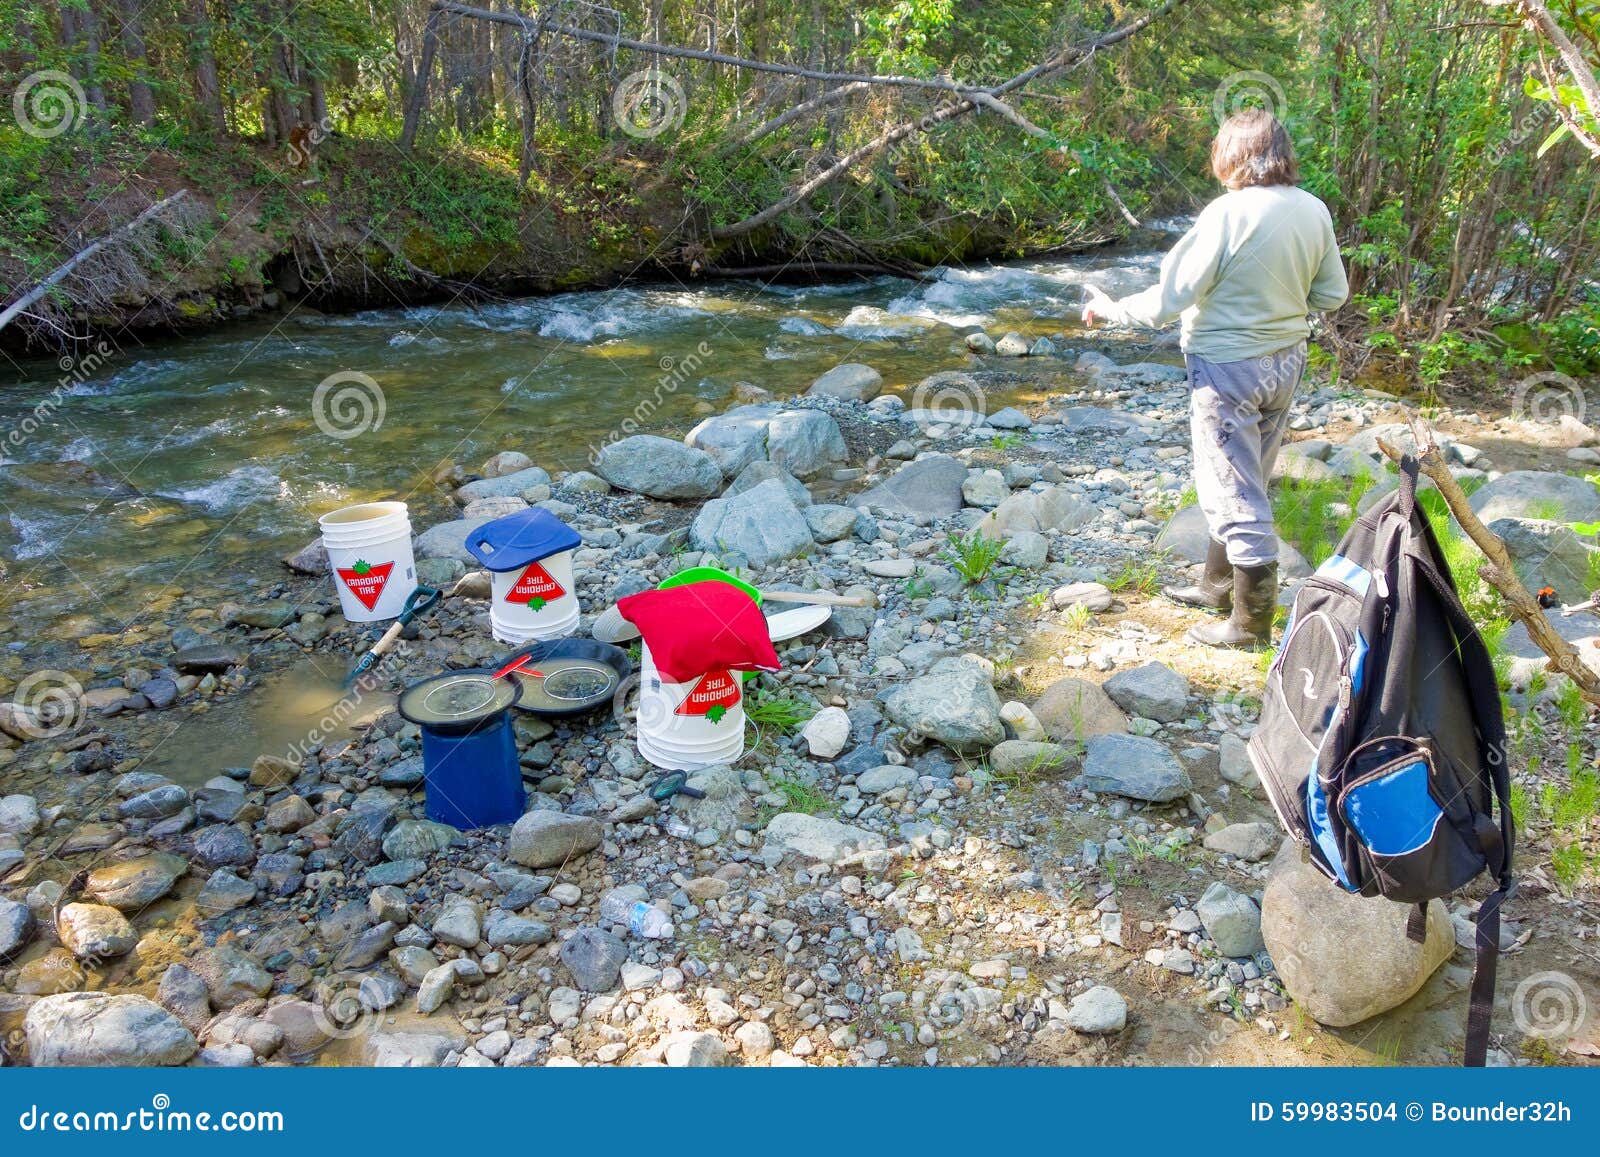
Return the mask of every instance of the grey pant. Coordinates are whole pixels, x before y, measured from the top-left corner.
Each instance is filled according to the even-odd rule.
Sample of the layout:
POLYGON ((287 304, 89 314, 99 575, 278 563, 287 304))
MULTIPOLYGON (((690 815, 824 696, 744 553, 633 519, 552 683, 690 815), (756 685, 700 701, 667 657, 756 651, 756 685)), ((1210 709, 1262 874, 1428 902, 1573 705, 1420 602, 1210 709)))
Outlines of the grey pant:
POLYGON ((1226 544, 1229 562, 1238 566, 1256 566, 1277 561, 1278 545, 1267 485, 1287 426, 1291 401, 1305 369, 1307 345, 1303 342, 1261 357, 1217 364, 1195 355, 1186 356, 1191 392, 1191 419, 1195 482, 1199 504, 1213 536, 1226 544))

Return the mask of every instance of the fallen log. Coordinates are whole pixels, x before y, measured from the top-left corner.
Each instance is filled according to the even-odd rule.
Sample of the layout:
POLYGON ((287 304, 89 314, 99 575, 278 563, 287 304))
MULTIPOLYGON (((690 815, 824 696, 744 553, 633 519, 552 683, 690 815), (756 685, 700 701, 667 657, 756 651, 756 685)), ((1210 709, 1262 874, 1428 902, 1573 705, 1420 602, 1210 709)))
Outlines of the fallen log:
POLYGON ((8 324, 38 302, 88 260, 108 248, 114 246, 183 201, 189 194, 185 188, 151 205, 129 221, 77 251, 70 259, 58 266, 32 289, 24 294, 0 313, 0 329, 4 329, 8 324))

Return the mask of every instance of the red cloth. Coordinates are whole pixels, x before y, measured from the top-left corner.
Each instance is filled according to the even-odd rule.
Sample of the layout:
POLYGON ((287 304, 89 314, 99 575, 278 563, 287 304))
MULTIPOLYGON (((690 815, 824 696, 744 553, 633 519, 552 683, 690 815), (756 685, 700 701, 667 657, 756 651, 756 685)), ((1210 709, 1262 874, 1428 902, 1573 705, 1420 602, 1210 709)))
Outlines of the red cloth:
POLYGON ((777 671, 780 666, 765 619, 754 599, 732 584, 718 581, 704 581, 662 590, 652 590, 622 598, 617 605, 622 618, 638 627, 659 672, 671 682, 687 682, 707 672, 720 669, 777 671))

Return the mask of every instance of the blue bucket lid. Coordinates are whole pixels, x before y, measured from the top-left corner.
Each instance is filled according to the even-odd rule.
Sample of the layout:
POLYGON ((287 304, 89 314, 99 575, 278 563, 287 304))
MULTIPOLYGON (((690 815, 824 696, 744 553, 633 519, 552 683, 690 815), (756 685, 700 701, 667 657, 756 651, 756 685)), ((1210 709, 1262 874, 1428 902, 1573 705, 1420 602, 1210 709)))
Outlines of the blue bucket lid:
POLYGON ((491 571, 501 572, 515 569, 557 553, 575 548, 581 543, 581 536, 547 509, 535 507, 496 519, 469 533, 464 544, 469 553, 491 571))

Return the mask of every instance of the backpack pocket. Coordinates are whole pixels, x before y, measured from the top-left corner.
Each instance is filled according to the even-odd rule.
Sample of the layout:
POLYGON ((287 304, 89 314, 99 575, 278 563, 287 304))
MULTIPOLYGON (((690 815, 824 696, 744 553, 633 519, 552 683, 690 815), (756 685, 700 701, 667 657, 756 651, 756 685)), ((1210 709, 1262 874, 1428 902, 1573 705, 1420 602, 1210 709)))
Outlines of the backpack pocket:
POLYGON ((1268 796, 1285 828, 1305 842, 1317 835, 1307 821, 1305 792, 1308 777, 1314 776, 1318 755, 1337 721, 1349 709, 1354 691, 1359 691, 1367 646, 1359 628, 1369 573, 1335 556, 1301 586, 1294 604, 1293 619, 1267 674, 1261 723, 1251 741, 1251 757, 1268 796))
POLYGON ((1482 857, 1462 835, 1450 813, 1461 811, 1462 786, 1448 764, 1438 759, 1428 742, 1396 735, 1368 741, 1350 753, 1340 777, 1342 785, 1335 802, 1347 867, 1353 868, 1351 885, 1367 895, 1380 895, 1399 902, 1414 903, 1449 893, 1483 870, 1482 857))

